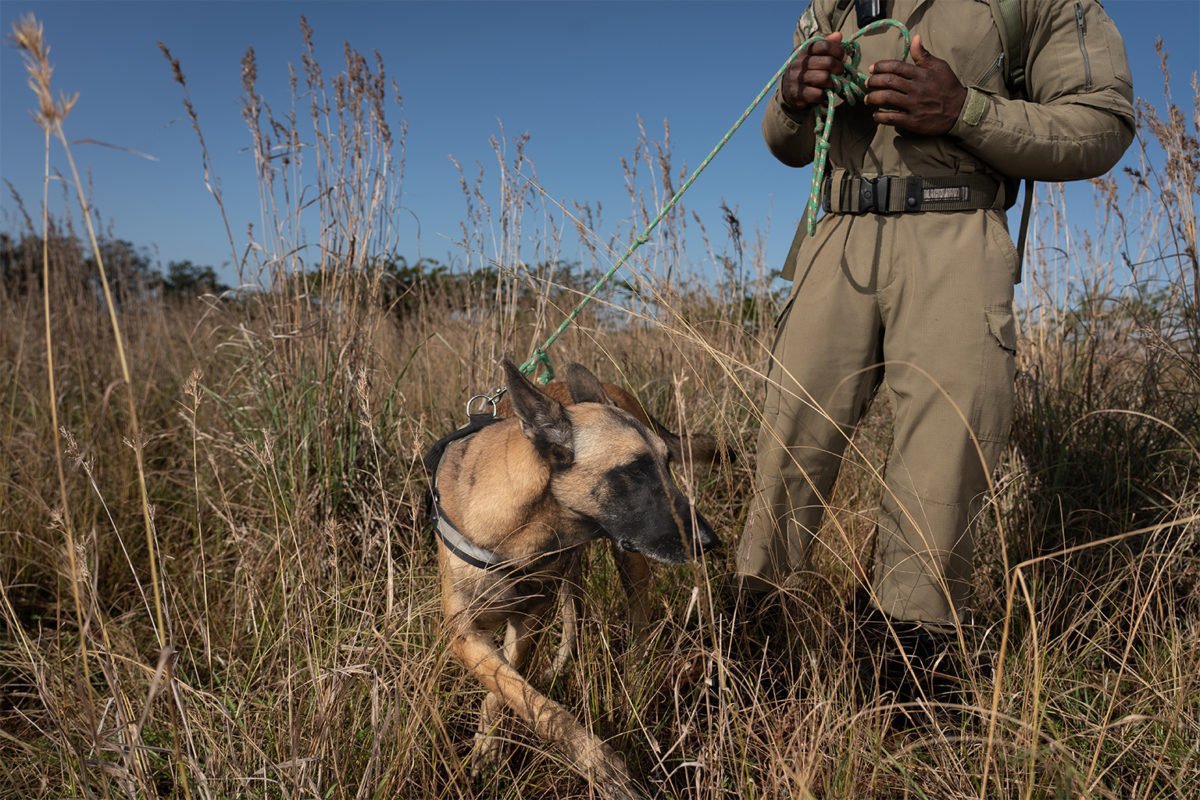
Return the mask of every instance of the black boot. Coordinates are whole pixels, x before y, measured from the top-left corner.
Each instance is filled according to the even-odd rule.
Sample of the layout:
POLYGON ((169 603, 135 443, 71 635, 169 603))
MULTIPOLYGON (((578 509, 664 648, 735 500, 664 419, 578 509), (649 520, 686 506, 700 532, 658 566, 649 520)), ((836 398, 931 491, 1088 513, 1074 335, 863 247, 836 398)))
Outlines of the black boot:
POLYGON ((938 630, 920 622, 894 619, 870 603, 858 608, 855 642, 860 684, 867 695, 891 693, 896 703, 903 704, 921 701, 936 704, 956 705, 962 702, 962 670, 958 655, 958 640, 954 631, 938 630))
POLYGON ((760 643, 779 634, 782 628, 782 597, 777 588, 756 578, 731 573, 722 577, 714 587, 714 612, 726 621, 727 629, 737 640, 760 643))

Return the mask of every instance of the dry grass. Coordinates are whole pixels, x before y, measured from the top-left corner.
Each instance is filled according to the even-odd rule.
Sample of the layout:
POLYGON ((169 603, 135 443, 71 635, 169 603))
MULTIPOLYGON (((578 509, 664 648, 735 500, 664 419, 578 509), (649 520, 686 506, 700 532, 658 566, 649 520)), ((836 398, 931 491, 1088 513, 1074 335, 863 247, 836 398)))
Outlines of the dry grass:
MULTIPOLYGON (((522 138, 495 141, 498 191, 464 172, 463 277, 416 280, 397 292, 383 259, 405 247, 396 237, 404 139, 387 124, 399 100, 381 68, 348 49, 343 71, 328 79, 306 45, 292 89, 310 119, 277 118, 256 90, 253 52, 244 59, 245 113, 257 157, 264 224, 234 248, 242 280, 272 289, 176 304, 133 292, 104 304, 78 276, 82 256, 69 237, 53 236, 23 289, 6 288, 0 347, 0 626, 0 795, 15 797, 586 797, 590 789, 513 722, 511 756, 498 771, 472 780, 464 769, 481 690, 444 652, 431 536, 424 522, 421 452, 460 419, 466 395, 495 385, 499 356, 525 356, 576 298, 586 269, 605 265, 633 229, 598 238, 598 209, 542 196, 522 138), (564 237, 579 236, 593 261, 573 270, 560 263, 564 237)), ((1095 182, 1105 226, 1090 240, 1074 241, 1055 193, 1043 200, 1024 292, 1020 403, 1013 448, 982 535, 975 627, 963 641, 972 672, 964 708, 932 710, 926 725, 895 732, 881 698, 855 698, 842 603, 853 589, 855 562, 867 556, 890 410, 877 403, 832 499, 829 543, 814 579, 797 588, 782 635, 763 650, 700 616, 695 596, 727 568, 728 553, 695 569, 660 570, 651 657, 624 671, 615 573, 599 548, 589 559, 582 658, 550 693, 619 745, 652 794, 686 797, 1185 797, 1200 794, 1200 343, 1195 212, 1198 120, 1173 108, 1165 119, 1143 105, 1140 125, 1147 157, 1140 172, 1095 182)), ((728 210, 707 229, 701 216, 674 215, 630 272, 554 349, 557 363, 578 360, 633 389, 658 415, 681 427, 705 428, 750 454, 774 303, 761 242, 728 210), (716 282, 688 283, 689 243, 720 268, 716 282)), ((636 226, 678 181, 668 141, 644 136, 626 165, 636 226)), ((688 481, 727 542, 739 531, 751 470, 750 458, 688 481)), ((51 97, 44 46, 33 58, 51 97)), ((48 144, 64 120, 44 113, 48 144)))

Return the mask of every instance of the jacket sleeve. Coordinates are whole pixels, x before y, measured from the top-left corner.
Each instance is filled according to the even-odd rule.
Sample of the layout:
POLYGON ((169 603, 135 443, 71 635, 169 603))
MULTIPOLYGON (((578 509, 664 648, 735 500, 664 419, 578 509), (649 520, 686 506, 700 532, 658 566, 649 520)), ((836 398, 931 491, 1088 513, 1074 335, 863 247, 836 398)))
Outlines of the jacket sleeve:
MULTIPOLYGON (((811 107, 798 112, 790 110, 783 103, 778 87, 772 98, 768 100, 762 123, 763 136, 770 151, 780 162, 793 167, 801 167, 813 162, 815 141, 815 109, 811 107)), ((829 31, 830 23, 827 14, 818 12, 816 0, 812 1, 798 21, 793 40, 793 48, 819 31, 829 31)))
POLYGON ((1022 0, 1023 24, 1028 43, 1027 82, 1029 101, 1000 97, 971 85, 960 116, 950 134, 958 138, 963 146, 1006 176, 1047 181, 1081 180, 1102 174, 1114 166, 1134 137, 1132 82, 1122 38, 1097 0, 1022 0))

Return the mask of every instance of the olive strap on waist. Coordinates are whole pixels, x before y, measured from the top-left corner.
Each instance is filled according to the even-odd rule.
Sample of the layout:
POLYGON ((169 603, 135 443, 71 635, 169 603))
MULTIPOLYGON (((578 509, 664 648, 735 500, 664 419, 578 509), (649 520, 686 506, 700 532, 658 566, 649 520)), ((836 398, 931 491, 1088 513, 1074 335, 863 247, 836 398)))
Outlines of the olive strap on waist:
POLYGON ((859 176, 842 172, 826 180, 824 191, 824 210, 829 213, 873 213, 884 214, 927 211, 961 211, 996 207, 1000 185, 996 179, 980 174, 971 174, 926 178, 918 176, 859 176))

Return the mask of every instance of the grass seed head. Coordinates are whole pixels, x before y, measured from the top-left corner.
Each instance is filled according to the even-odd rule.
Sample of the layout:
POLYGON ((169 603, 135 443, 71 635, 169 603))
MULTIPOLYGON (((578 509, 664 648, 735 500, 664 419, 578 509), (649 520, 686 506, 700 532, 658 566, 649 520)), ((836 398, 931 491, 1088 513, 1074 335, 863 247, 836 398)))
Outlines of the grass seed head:
POLYGON ((53 68, 49 60, 49 47, 45 42, 43 25, 30 13, 18 19, 14 24, 10 38, 14 46, 21 50, 29 80, 29 85, 38 99, 39 107, 34 116, 39 125, 48 131, 62 123, 78 99, 78 93, 69 96, 61 94, 58 101, 54 100, 51 84, 53 68))

